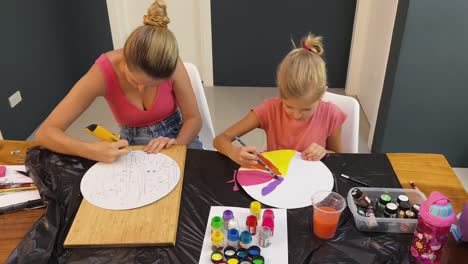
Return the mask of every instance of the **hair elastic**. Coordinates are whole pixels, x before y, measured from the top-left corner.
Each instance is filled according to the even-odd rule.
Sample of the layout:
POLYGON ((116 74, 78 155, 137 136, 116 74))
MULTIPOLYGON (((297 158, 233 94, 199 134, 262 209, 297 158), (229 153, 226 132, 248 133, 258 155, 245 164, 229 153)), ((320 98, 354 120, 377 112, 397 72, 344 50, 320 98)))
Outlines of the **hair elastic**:
POLYGON ((305 44, 303 46, 304 50, 305 49, 312 52, 312 49, 305 44))

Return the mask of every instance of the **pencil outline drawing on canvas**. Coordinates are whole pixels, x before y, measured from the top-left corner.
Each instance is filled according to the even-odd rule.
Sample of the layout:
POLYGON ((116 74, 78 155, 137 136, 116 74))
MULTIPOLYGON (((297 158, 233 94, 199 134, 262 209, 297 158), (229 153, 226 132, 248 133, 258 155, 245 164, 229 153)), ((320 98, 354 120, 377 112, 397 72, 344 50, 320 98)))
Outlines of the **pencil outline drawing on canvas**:
POLYGON ((160 199, 170 193, 176 186, 180 178, 180 170, 175 160, 161 153, 155 154, 148 154, 142 151, 132 151, 129 155, 122 157, 113 163, 109 164, 99 162, 89 169, 84 176, 81 183, 81 191, 85 199, 94 205, 102 208, 114 210, 123 210, 141 207, 152 203, 160 199))

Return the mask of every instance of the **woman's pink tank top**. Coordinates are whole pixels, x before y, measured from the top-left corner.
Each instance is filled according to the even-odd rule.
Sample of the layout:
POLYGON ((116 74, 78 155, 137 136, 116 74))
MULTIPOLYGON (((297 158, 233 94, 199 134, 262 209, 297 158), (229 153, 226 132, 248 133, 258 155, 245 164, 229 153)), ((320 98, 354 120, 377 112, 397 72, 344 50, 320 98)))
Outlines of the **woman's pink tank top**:
POLYGON ((102 54, 96 61, 106 81, 107 86, 105 98, 117 122, 121 125, 132 127, 139 127, 151 125, 159 122, 165 119, 175 112, 177 108, 171 80, 166 81, 159 85, 154 101, 151 106, 147 111, 140 109, 130 102, 122 90, 119 83, 111 62, 105 54, 102 54))

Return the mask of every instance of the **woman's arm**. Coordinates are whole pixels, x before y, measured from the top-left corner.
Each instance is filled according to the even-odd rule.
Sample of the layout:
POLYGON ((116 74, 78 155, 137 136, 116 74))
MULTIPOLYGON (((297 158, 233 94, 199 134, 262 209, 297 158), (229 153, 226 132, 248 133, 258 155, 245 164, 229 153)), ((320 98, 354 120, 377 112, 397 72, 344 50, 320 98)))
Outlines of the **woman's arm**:
POLYGON ((202 126, 202 121, 201 117, 194 92, 188 75, 183 63, 180 58, 179 58, 173 77, 173 86, 176 99, 180 110, 184 120, 183 125, 176 139, 177 144, 183 144, 190 145, 200 131, 202 126))
POLYGON ((339 127, 327 138, 326 142, 327 152, 332 152, 341 153, 342 151, 342 129, 343 128, 339 127))
POLYGON ((256 115, 253 111, 250 111, 243 119, 238 122, 227 129, 216 137, 213 142, 214 147, 221 153, 227 156, 237 163, 241 165, 254 165, 257 163, 256 148, 252 146, 242 147, 236 147, 231 144, 235 139, 236 136, 240 137, 254 129, 259 127, 260 125, 256 115))
POLYGON ((123 149, 118 149, 128 145, 127 141, 121 141, 113 143, 103 142, 84 142, 76 139, 65 134, 65 130, 81 115, 98 96, 104 96, 106 92, 106 85, 105 80, 96 63, 74 86, 62 101, 56 107, 39 128, 36 134, 36 139, 40 145, 52 150, 60 153, 78 156, 100 161, 111 162, 120 156, 127 154, 129 150, 123 149))

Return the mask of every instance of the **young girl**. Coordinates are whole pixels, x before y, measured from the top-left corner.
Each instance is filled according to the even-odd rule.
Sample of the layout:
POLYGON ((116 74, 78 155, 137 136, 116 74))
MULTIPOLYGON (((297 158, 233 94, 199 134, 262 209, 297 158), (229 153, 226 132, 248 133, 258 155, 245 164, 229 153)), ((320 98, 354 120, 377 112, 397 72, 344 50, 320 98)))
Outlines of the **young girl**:
POLYGON ((277 76, 280 97, 266 100, 247 114, 244 118, 223 132, 214 139, 214 145, 217 150, 241 165, 253 165, 257 164, 256 148, 251 146, 243 147, 236 147, 231 144, 236 136, 241 136, 256 128, 265 130, 267 138, 267 150, 292 149, 302 153, 302 159, 316 161, 322 159, 327 152, 340 152, 342 147, 341 142, 341 128, 347 116, 338 107, 331 103, 320 100, 327 89, 326 70, 325 63, 321 56, 323 52, 322 38, 310 34, 302 39, 302 46, 294 49, 286 56, 278 67, 277 76))
POLYGON ((142 25, 133 31, 126 41, 123 50, 111 51, 101 55, 90 69, 74 86, 68 94, 53 111, 37 131, 36 138, 40 145, 57 152, 79 156, 99 161, 110 162, 128 153, 127 145, 146 145, 145 152, 155 153, 174 144, 186 144, 193 148, 202 148, 197 136, 201 128, 201 118, 189 78, 182 62, 179 57, 177 44, 174 34, 166 27, 170 20, 166 13, 166 5, 158 0, 151 5, 142 25), (82 142, 63 133, 89 106, 97 96, 104 96, 121 129, 120 134, 123 140, 114 143, 104 142, 82 142))

